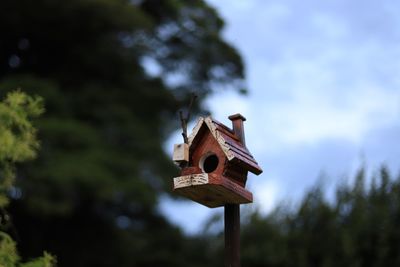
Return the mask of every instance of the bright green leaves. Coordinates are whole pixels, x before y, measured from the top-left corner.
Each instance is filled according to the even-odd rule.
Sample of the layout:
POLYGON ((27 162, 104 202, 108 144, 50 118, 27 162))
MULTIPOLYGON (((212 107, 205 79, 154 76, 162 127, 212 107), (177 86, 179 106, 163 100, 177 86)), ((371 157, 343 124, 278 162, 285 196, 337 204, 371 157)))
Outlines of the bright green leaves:
MULTIPOLYGON (((32 123, 32 118, 39 116, 44 111, 42 98, 38 97, 31 97, 24 93, 19 91, 15 91, 7 94, 5 98, 0 104, 0 208, 4 208, 8 203, 7 191, 13 186, 14 168, 15 163, 21 162, 35 158, 39 143, 37 140, 36 130, 32 123)), ((24 267, 50 267, 55 266, 55 258, 45 252, 43 257, 34 260, 26 263, 20 263, 20 258, 16 248, 16 244, 8 234, 0 231, 0 267, 13 267, 17 266, 24 267)))
POLYGON ((30 118, 40 115, 43 111, 43 106, 41 98, 38 97, 34 98, 30 97, 23 93, 17 91, 9 93, 3 103, 0 103, 0 161, 8 160, 14 162, 18 162, 33 158, 39 145, 36 139, 36 132, 30 121, 30 118))
POLYGON ((25 263, 20 263, 20 258, 17 252, 16 243, 12 240, 10 236, 3 232, 0 232, 0 267, 52 267, 56 266, 56 260, 53 256, 46 252, 43 253, 43 257, 41 257, 25 263))
POLYGON ((36 130, 32 124, 31 118, 39 116, 44 111, 42 99, 39 97, 31 97, 19 91, 15 91, 7 94, 7 95, 3 102, 0 102, 0 180, 0 207, 4 207, 8 202, 5 194, 12 184, 14 176, 14 164, 20 162, 35 158, 39 144, 36 138, 36 130))
POLYGON ((14 241, 12 240, 10 236, 3 232, 0 232, 0 266, 3 267, 12 267, 16 266, 17 262, 18 262, 19 258, 18 254, 16 250, 16 245, 14 241))
POLYGON ((29 262, 18 265, 21 267, 52 267, 56 266, 56 259, 50 254, 46 252, 44 252, 42 257, 35 259, 29 262))

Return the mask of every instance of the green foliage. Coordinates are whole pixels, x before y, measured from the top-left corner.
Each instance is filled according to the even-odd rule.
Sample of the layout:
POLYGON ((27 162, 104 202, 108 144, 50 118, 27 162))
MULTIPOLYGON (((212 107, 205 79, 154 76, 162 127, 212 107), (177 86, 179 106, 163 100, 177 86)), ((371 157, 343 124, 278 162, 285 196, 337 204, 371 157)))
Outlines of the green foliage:
POLYGON ((56 266, 56 261, 54 257, 48 253, 44 251, 43 257, 41 257, 25 263, 20 263, 20 258, 17 252, 16 245, 14 241, 12 240, 10 236, 3 232, 0 232, 0 267, 51 267, 56 266))
POLYGON ((14 174, 14 164, 34 158, 39 144, 36 138, 36 131, 31 122, 31 118, 36 117, 43 112, 42 98, 38 97, 33 98, 21 92, 15 91, 17 92, 8 93, 4 101, 0 102, 0 176, 1 180, 0 185, 0 208, 2 208, 8 203, 6 194, 13 182, 14 174))
POLYGON ((16 249, 16 245, 14 241, 10 238, 10 236, 3 232, 0 232, 0 266, 5 267, 12 267, 16 266, 17 262, 19 261, 19 257, 17 252, 16 249))
MULTIPOLYGON (((32 159, 36 156, 36 152, 39 146, 36 135, 36 130, 32 123, 32 118, 39 116, 44 111, 41 97, 31 97, 26 94, 19 91, 15 91, 7 94, 4 100, 0 102, 0 207, 3 214, 0 222, 2 228, 4 228, 3 221, 9 215, 4 211, 4 207, 8 204, 8 190, 13 186, 15 171, 15 164, 21 162, 32 159)), ((17 251, 15 243, 9 235, 0 231, 0 267, 7 267, 25 266, 38 267, 50 267, 55 266, 55 259, 49 254, 45 252, 43 257, 26 263, 20 263, 20 258, 17 251)))
POLYGON ((52 267, 56 265, 56 261, 54 257, 48 253, 46 252, 44 252, 43 257, 33 260, 29 262, 18 265, 21 267, 52 267))

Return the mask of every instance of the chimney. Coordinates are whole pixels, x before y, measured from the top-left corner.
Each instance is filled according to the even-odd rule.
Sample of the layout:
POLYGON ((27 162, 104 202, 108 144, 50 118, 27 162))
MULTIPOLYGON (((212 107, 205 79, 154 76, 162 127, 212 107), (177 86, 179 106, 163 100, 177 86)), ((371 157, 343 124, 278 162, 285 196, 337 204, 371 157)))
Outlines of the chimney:
POLYGON ((234 133, 238 138, 242 144, 244 147, 245 145, 245 140, 244 127, 243 122, 247 119, 240 114, 238 113, 228 117, 232 122, 233 129, 234 133))

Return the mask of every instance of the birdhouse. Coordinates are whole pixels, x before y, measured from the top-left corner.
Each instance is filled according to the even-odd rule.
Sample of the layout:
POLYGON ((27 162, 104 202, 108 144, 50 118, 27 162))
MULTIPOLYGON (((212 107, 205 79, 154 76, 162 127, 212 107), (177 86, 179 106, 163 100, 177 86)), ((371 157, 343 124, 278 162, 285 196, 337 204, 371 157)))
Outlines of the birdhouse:
POLYGON ((238 204, 251 203, 253 199, 252 193, 245 189, 247 179, 247 175, 249 171, 257 175, 261 174, 262 170, 254 158, 246 147, 245 142, 243 122, 246 120, 241 114, 236 114, 229 117, 233 125, 233 130, 210 117, 200 117, 191 134, 188 138, 188 144, 183 144, 175 145, 173 159, 181 168, 181 172, 180 176, 173 179, 173 190, 178 194, 211 208, 222 206, 226 204, 238 204))

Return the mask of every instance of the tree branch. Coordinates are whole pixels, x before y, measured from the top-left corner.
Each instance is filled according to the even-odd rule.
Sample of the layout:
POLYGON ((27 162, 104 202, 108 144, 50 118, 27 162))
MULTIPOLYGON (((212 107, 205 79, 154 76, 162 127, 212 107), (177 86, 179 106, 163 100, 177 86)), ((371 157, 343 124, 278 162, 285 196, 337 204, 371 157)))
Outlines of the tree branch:
POLYGON ((188 144, 187 125, 190 119, 191 113, 192 108, 193 104, 197 97, 197 95, 193 93, 192 97, 191 98, 186 116, 185 118, 182 110, 179 111, 180 121, 181 119, 182 134, 184 141, 184 143, 188 144))

